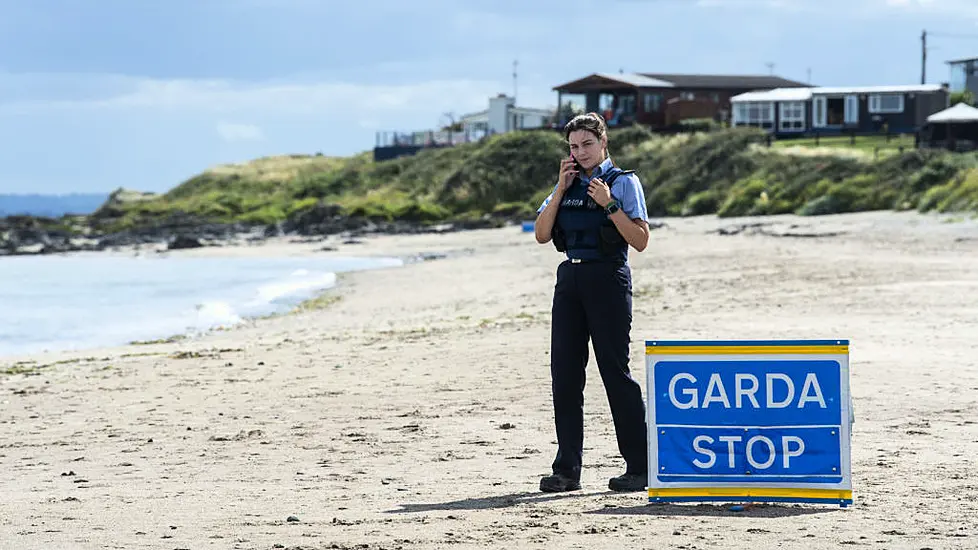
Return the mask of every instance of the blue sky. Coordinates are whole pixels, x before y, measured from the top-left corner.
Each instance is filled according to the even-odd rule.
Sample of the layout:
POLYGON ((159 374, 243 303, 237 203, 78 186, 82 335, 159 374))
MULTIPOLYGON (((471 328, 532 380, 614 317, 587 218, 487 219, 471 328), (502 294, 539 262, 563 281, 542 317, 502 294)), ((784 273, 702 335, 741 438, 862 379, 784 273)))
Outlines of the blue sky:
POLYGON ((948 80, 946 59, 978 55, 978 2, 971 0, 475 0, 358 0, 0 0, 0 193, 106 192, 121 187, 163 192, 208 167, 272 154, 311 153, 347 155, 372 148, 377 130, 421 130, 443 124, 445 113, 461 114, 486 108, 488 96, 513 90, 512 61, 518 59, 518 104, 545 108, 557 102, 552 86, 595 72, 629 71, 740 74, 767 74, 769 61, 778 75, 804 81, 809 68, 816 85, 914 84, 920 81, 920 30, 931 31, 928 74, 930 84, 948 80))

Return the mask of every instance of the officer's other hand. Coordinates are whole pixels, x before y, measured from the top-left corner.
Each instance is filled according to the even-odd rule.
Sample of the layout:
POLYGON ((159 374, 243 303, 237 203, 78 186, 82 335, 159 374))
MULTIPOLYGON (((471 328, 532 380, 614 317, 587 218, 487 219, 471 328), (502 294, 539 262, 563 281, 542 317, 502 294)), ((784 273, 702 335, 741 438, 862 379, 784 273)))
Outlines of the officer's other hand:
POLYGON ((568 189, 578 173, 572 156, 561 160, 558 187, 559 191, 562 193, 568 189))
POLYGON ((599 178, 595 178, 591 180, 588 189, 588 195, 600 206, 605 207, 612 201, 609 186, 599 178))

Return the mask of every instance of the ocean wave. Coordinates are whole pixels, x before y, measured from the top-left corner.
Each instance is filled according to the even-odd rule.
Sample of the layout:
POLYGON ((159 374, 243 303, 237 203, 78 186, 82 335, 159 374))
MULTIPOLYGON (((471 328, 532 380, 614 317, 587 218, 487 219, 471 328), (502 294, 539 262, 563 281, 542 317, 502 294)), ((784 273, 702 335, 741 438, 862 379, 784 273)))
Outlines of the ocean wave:
POLYGON ((196 315, 195 322, 186 328, 191 332, 199 333, 218 328, 226 328, 241 323, 243 320, 241 316, 237 314, 233 306, 227 302, 217 301, 201 303, 196 308, 196 315))
POLYGON ((335 272, 317 273, 311 273, 305 269, 299 269, 292 273, 290 277, 282 280, 260 286, 251 304, 255 305, 264 304, 272 304, 282 302, 290 302, 297 298, 305 299, 316 293, 335 286, 337 278, 335 272))
POLYGON ((194 321, 184 329, 192 333, 200 333, 215 329, 228 328, 241 323, 247 318, 275 313, 314 296, 318 293, 335 286, 337 277, 335 272, 314 273, 306 269, 298 269, 285 278, 263 284, 256 289, 251 297, 238 301, 224 301, 220 300, 206 301, 195 306, 194 321))
POLYGON ((337 273, 403 265, 402 260, 387 258, 284 258, 231 260, 223 259, 161 259, 145 260, 79 257, 45 261, 41 259, 9 264, 17 268, 0 274, 0 299, 5 315, 0 317, 0 357, 46 351, 74 350, 126 344, 135 341, 148 341, 180 335, 193 337, 212 330, 232 327, 253 318, 283 312, 337 284, 337 273))

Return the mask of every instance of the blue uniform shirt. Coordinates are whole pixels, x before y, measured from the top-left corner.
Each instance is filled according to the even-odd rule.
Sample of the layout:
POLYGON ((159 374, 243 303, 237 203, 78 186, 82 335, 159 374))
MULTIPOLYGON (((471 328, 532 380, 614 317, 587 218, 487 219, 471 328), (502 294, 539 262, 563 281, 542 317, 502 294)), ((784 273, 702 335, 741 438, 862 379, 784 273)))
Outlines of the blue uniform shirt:
MULTIPOLYGON (((648 217, 645 197, 643 188, 639 178, 635 173, 619 175, 611 187, 611 196, 621 204, 621 209, 632 219, 640 219, 648 222, 648 217)), ((579 181, 574 185, 581 185, 587 187, 592 179, 596 177, 600 178, 612 168, 613 164, 609 157, 593 170, 592 176, 588 177, 582 170, 578 173, 579 181)), ((538 215, 548 205, 557 189, 557 184, 553 190, 537 210, 538 215)))

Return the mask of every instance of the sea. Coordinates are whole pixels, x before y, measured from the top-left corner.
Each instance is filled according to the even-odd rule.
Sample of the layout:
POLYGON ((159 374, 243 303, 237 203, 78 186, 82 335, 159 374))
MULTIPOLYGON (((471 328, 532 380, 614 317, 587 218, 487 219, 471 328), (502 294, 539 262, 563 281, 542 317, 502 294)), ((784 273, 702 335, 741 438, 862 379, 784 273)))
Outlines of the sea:
POLYGON ((0 258, 0 358, 49 351, 71 351, 160 339, 178 335, 195 335, 217 328, 234 326, 255 317, 283 312, 337 284, 337 273, 360 270, 397 267, 405 263, 399 258, 315 257, 277 257, 265 258, 84 255, 20 256, 0 258))

